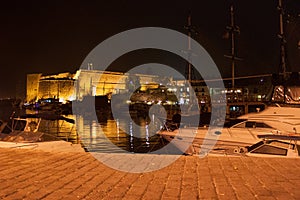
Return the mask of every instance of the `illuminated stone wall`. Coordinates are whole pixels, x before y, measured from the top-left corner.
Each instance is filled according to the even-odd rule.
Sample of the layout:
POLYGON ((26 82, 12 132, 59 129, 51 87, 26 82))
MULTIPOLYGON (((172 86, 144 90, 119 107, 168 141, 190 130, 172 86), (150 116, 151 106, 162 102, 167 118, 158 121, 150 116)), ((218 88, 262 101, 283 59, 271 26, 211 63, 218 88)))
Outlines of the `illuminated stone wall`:
POLYGON ((39 81, 42 75, 43 74, 29 74, 27 75, 26 92, 26 100, 29 102, 35 101, 37 99, 39 88, 39 81))
POLYGON ((44 76, 41 74, 28 74, 27 76, 26 99, 27 102, 32 102, 40 99, 51 98, 58 98, 62 100, 72 100, 75 98, 74 79, 73 80, 74 74, 68 73, 59 73, 61 74, 44 76))
POLYGON ((94 70, 78 70, 74 78, 76 79, 76 98, 81 100, 83 96, 88 95, 107 95, 120 93, 128 91, 131 83, 132 87, 136 86, 138 83, 143 84, 154 82, 157 80, 157 76, 146 75, 138 74, 130 75, 126 73, 112 72, 106 72, 94 70), (130 80, 135 80, 135 82, 130 83, 130 80))
POLYGON ((27 101, 34 101, 38 99, 53 98, 59 98, 62 100, 72 100, 77 99, 82 100, 83 96, 90 95, 107 95, 121 93, 133 89, 139 84, 157 83, 158 79, 157 76, 138 74, 130 75, 126 73, 114 72, 106 72, 95 70, 87 70, 81 69, 76 72, 76 74, 64 73, 53 75, 42 76, 42 74, 27 74, 27 101))
POLYGON ((76 82, 76 95, 77 99, 82 99, 83 96, 88 95, 104 95, 115 92, 116 90, 121 89, 125 89, 125 84, 118 84, 116 83, 123 82, 124 82, 124 78, 125 78, 123 73, 109 72, 105 72, 94 70, 78 70, 75 76, 76 82))
POLYGON ((41 79, 39 83, 38 99, 55 98, 60 99, 60 101, 70 100, 74 100, 75 96, 74 97, 75 92, 74 83, 74 79, 60 78, 56 78, 58 79, 41 79))

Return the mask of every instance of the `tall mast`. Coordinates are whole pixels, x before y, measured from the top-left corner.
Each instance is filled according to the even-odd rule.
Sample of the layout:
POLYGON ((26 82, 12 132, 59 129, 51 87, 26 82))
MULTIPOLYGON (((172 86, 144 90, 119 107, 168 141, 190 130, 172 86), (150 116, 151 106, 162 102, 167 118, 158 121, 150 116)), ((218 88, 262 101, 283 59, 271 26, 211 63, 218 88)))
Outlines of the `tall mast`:
POLYGON ((279 37, 281 41, 280 46, 280 69, 283 74, 283 79, 286 80, 286 67, 287 69, 286 62, 286 40, 284 30, 284 18, 285 12, 283 6, 282 0, 278 0, 279 19, 279 32, 278 37, 279 37))
POLYGON ((188 67, 188 79, 189 83, 191 83, 192 77, 190 76, 192 76, 191 72, 192 74, 191 69, 192 67, 190 62, 191 54, 191 13, 189 13, 188 18, 188 26, 187 24, 188 28, 188 60, 189 58, 188 67))
POLYGON ((191 61, 192 53, 191 40, 192 34, 193 32, 196 36, 198 33, 194 28, 192 25, 192 20, 191 13, 189 13, 187 20, 187 25, 183 27, 188 31, 188 48, 187 52, 188 58, 188 63, 186 71, 187 80, 188 80, 190 84, 192 81, 193 75, 193 71, 191 61))
POLYGON ((238 60, 242 60, 236 56, 235 39, 235 34, 240 33, 240 29, 239 27, 235 25, 234 13, 234 9, 233 5, 231 5, 230 10, 230 25, 226 27, 226 28, 229 34, 230 32, 231 46, 231 53, 230 55, 226 55, 224 56, 231 59, 231 63, 232 77, 231 75, 232 87, 234 90, 235 86, 235 61, 238 60))

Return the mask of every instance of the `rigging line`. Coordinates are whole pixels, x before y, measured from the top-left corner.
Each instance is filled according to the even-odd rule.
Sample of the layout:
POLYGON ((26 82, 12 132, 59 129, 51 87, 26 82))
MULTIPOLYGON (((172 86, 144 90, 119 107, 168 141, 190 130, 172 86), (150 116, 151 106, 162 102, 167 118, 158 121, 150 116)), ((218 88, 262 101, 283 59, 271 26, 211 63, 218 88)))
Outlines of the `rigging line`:
MULTIPOLYGON (((272 76, 272 74, 263 74, 259 75, 253 75, 247 76, 235 77, 235 79, 244 79, 253 78, 268 77, 272 76)), ((232 80, 232 78, 230 77, 226 78, 216 79, 200 80, 193 80, 191 81, 195 83, 200 82, 206 82, 213 81, 228 80, 232 80)))

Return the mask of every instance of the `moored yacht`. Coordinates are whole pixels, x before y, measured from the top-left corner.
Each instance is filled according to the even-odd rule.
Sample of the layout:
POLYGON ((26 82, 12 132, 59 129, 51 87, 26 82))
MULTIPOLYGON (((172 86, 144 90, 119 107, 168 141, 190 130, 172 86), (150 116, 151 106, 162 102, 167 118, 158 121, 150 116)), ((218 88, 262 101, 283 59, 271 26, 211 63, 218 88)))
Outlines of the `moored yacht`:
POLYGON ((162 136, 162 137, 172 143, 184 153, 189 154, 198 154, 202 151, 208 153, 208 151, 218 153, 218 152, 229 154, 236 152, 241 147, 249 146, 262 140, 257 136, 263 134, 278 135, 300 134, 300 107, 282 107, 278 105, 276 106, 269 106, 264 111, 256 113, 252 113, 239 117, 240 122, 228 127, 218 128, 220 127, 186 127, 174 129, 170 129, 167 127, 157 133, 162 136))

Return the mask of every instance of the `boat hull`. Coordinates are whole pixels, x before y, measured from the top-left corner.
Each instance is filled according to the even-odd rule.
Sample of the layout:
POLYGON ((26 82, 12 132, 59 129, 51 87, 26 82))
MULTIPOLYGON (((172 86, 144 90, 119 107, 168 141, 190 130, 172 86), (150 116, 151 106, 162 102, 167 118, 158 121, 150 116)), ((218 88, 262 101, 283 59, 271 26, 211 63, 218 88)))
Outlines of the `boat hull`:
POLYGON ((195 154, 206 154, 210 153, 225 154, 230 154, 241 153, 245 147, 253 144, 261 140, 256 135, 262 134, 266 134, 266 132, 260 131, 253 132, 250 130, 246 130, 238 129, 232 130, 229 128, 224 128, 219 131, 219 129, 197 128, 184 128, 180 129, 177 129, 173 131, 159 131, 158 134, 166 140, 170 142, 174 145, 184 154, 192 155, 195 154))

